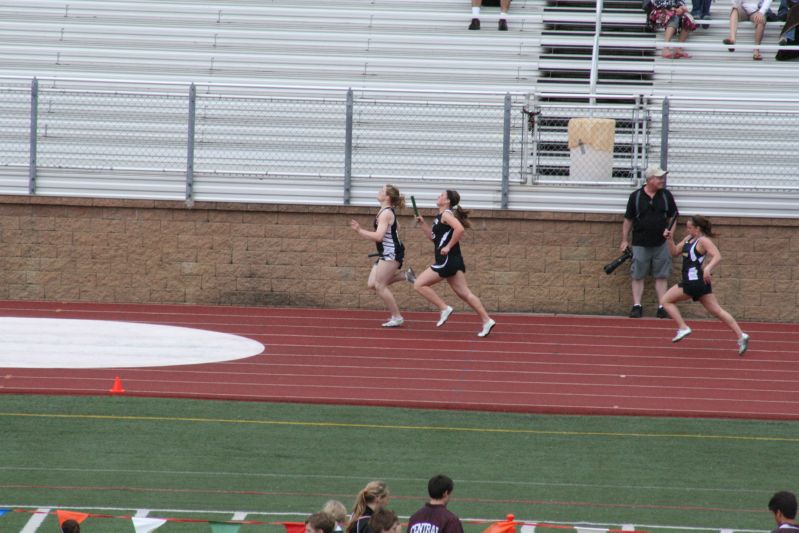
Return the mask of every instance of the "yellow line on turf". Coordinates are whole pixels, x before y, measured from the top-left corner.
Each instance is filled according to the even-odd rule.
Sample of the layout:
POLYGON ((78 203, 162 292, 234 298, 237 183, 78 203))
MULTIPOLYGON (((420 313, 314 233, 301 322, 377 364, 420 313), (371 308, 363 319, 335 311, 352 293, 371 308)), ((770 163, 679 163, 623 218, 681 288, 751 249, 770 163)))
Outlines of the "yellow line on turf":
POLYGON ((159 422, 187 422, 256 425, 365 429, 466 432, 508 434, 522 434, 583 437, 588 436, 654 438, 699 439, 771 442, 799 442, 799 438, 760 436, 723 435, 650 433, 602 432, 580 431, 563 431, 503 428, 478 428, 439 426, 423 426, 349 423, 293 421, 220 419, 206 418, 147 416, 100 415, 82 414, 36 413, 22 413, 0 412, 0 417, 18 417, 105 420, 159 422))

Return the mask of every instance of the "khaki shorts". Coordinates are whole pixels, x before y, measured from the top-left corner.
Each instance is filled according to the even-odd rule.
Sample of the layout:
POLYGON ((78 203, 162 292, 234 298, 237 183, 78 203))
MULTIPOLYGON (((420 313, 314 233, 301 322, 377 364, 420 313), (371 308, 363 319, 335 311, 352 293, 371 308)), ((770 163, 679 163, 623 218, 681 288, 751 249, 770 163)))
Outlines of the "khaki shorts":
POLYGON ((668 249, 668 245, 665 241, 661 246, 650 247, 636 246, 632 246, 633 252, 633 257, 631 263, 631 277, 636 280, 643 279, 651 274, 655 278, 668 278, 671 273, 672 265, 672 259, 668 249))

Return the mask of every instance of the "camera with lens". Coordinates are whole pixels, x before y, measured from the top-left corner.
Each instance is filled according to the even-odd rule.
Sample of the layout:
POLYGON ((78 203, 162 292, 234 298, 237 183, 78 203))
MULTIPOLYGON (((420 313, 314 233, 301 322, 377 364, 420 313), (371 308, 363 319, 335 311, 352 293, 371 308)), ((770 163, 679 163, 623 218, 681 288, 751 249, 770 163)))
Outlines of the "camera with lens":
POLYGON ((629 259, 631 259, 633 255, 632 249, 628 246, 623 253, 618 257, 603 267, 604 272, 608 275, 612 273, 620 266, 629 259))

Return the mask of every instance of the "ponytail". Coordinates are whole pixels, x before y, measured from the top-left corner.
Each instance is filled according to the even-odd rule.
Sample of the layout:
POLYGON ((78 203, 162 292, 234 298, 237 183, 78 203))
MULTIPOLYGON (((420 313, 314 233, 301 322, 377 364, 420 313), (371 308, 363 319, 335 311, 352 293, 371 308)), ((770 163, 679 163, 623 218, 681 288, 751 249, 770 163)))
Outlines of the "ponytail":
POLYGON ((460 205, 460 196, 458 192, 454 190, 447 190, 446 193, 450 203, 450 208, 456 218, 464 228, 470 228, 471 224, 468 220, 469 211, 462 209, 460 205))
POLYGON ((405 197, 401 195, 398 189, 394 186, 390 184, 385 184, 385 193, 389 198, 391 202, 392 206, 398 209, 403 209, 405 206, 405 197))
POLYGON ((387 484, 381 481, 371 481, 357 494, 351 516, 346 528, 348 533, 354 533, 357 529, 357 522, 363 515, 368 505, 373 503, 381 497, 389 494, 387 484))
POLYGON ((717 235, 712 232, 712 226, 710 220, 703 216, 698 214, 692 216, 691 219, 693 225, 699 228, 705 236, 710 237, 714 237, 717 235))

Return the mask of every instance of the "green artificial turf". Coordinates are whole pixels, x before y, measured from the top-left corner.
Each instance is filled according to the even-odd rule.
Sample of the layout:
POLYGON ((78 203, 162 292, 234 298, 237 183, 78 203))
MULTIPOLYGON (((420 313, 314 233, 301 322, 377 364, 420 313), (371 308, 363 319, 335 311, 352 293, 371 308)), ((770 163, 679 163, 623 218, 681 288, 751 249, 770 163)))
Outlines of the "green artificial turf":
MULTIPOLYGON (((234 511, 280 515, 250 514, 247 519, 271 522, 282 520, 301 521, 333 497, 351 507, 356 492, 372 479, 386 480, 392 492, 390 507, 403 517, 412 514, 425 500, 427 478, 438 473, 450 474, 456 484, 450 508, 462 518, 502 519, 508 512, 523 520, 577 523, 632 524, 649 531, 666 531, 666 526, 767 530, 774 526, 766 504, 773 491, 798 489, 793 464, 799 450, 799 422, 627 417, 555 416, 341 406, 106 397, 0 395, 1 446, 0 507, 43 506, 119 516, 132 514, 138 509, 152 509, 150 516, 228 521, 234 511)), ((128 520, 90 517, 86 531, 134 531, 128 520)), ((30 517, 14 511, 0 518, 0 531, 14 531, 30 517)), ((210 531, 209 525, 169 522, 157 531, 210 531)), ((282 531, 281 526, 244 526, 241 531, 282 531)), ((485 525, 467 525, 467 533, 481 532, 485 525)))

